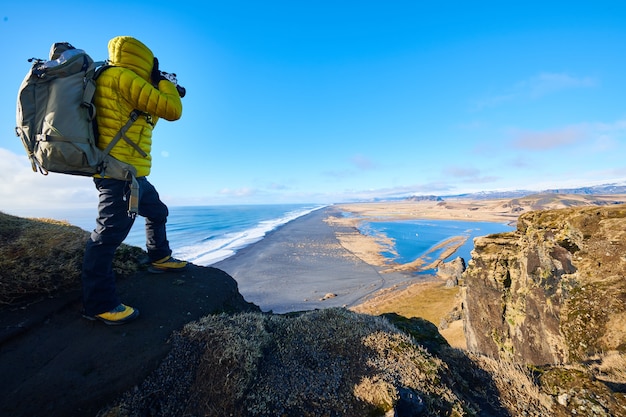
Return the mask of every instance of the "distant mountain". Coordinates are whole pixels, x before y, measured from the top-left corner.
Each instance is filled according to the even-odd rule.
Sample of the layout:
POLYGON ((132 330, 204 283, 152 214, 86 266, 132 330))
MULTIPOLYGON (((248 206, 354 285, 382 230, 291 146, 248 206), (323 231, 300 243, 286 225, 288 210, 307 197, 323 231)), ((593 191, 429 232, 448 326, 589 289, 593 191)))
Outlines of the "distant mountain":
POLYGON ((602 185, 569 189, 552 189, 544 191, 544 193, 567 194, 582 194, 591 195, 602 194, 606 195, 613 194, 626 194, 626 185, 620 184, 605 184, 607 185, 602 185))
MULTIPOLYGON (((586 187, 570 188, 548 189, 539 191, 523 190, 497 191, 482 191, 480 192, 438 196, 444 199, 463 198, 482 200, 514 198, 519 198, 539 194, 563 194, 586 195, 599 195, 626 194, 626 183, 613 183, 586 187)), ((430 200, 437 196, 428 195, 430 196, 413 196, 404 198, 404 200, 415 201, 430 200)))
POLYGON ((426 195, 424 196, 412 196, 405 199, 405 200, 410 201, 443 201, 443 198, 439 196, 433 195, 426 195))
POLYGON ((524 190, 512 190, 508 191, 484 191, 473 193, 468 193, 452 195, 441 196, 446 199, 459 198, 463 198, 481 200, 501 199, 510 198, 518 198, 530 195, 537 193, 536 191, 524 190))

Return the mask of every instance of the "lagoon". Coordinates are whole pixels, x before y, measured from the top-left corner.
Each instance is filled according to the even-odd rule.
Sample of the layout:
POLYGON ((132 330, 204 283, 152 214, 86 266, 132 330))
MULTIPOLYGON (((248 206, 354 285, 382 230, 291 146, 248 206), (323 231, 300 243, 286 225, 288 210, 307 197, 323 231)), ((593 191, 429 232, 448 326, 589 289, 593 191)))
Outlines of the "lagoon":
MULTIPOLYGON (((468 239, 453 254, 442 260, 448 261, 460 255, 467 263, 471 257, 471 252, 474 246, 473 239, 476 237, 505 232, 513 231, 515 228, 505 223, 449 220, 436 220, 428 219, 420 220, 414 219, 412 220, 384 221, 367 221, 360 224, 358 228, 362 234, 375 237, 382 236, 391 240, 392 245, 383 252, 384 256, 395 263, 402 264, 412 262, 421 257, 430 262, 439 258, 446 247, 437 247, 453 237, 460 236, 468 239)), ((419 273, 431 273, 432 271, 423 271, 419 273)))

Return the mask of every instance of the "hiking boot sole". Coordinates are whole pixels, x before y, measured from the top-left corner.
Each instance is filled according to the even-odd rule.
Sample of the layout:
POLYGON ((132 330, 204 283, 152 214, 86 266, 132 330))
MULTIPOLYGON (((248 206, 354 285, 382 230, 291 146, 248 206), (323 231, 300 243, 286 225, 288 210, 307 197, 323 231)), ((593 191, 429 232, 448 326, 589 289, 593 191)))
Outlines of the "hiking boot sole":
POLYGON ((139 315, 139 311, 135 309, 133 313, 121 320, 108 320, 101 317, 93 316, 81 315, 86 319, 92 321, 100 321, 108 325, 114 326, 126 324, 136 319, 139 315))
POLYGON ((152 266, 148 267, 147 271, 154 274, 160 274, 170 272, 175 272, 173 273, 182 272, 188 269, 188 265, 184 266, 186 267, 178 268, 163 268, 163 269, 152 266))

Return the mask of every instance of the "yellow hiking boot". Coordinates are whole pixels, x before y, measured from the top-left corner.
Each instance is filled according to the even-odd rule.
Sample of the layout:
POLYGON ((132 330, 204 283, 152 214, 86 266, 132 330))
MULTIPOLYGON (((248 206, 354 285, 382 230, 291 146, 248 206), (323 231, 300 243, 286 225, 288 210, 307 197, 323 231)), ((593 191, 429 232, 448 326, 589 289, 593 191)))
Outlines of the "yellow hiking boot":
POLYGON ((122 303, 115 308, 111 311, 95 315, 96 316, 88 316, 84 315, 84 317, 90 320, 99 320, 103 322, 108 325, 120 325, 125 324, 133 320, 139 316, 139 311, 131 307, 127 306, 122 303))
POLYGON ((182 271, 186 269, 188 263, 187 261, 179 260, 170 256, 168 256, 157 261, 151 262, 150 266, 148 270, 153 273, 174 272, 182 271))

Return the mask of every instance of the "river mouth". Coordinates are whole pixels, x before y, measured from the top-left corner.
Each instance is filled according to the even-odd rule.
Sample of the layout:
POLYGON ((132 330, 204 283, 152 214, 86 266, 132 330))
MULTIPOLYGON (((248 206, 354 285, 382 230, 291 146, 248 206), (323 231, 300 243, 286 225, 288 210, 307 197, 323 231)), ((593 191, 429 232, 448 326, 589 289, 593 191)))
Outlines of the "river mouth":
POLYGON ((467 262, 471 257, 471 252, 474 246, 473 241, 476 237, 512 231, 513 227, 504 223, 471 221, 419 219, 409 220, 377 221, 363 221, 356 227, 360 233, 376 240, 379 244, 381 249, 380 254, 384 257, 389 268, 387 272, 408 272, 418 274, 433 274, 440 262, 446 262, 457 257, 461 257, 467 262))

